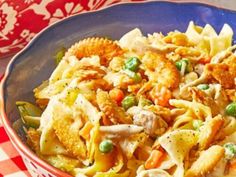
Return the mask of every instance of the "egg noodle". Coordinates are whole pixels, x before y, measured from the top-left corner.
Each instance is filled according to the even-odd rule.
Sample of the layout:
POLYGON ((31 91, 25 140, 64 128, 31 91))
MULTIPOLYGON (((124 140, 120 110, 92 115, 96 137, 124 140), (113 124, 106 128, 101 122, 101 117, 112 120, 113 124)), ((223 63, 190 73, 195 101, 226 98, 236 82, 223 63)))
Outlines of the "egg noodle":
POLYGON ((236 176, 236 56, 234 52, 236 46, 232 45, 233 32, 230 26, 225 24, 218 35, 209 23, 203 27, 198 26, 190 22, 186 32, 173 31, 165 35, 161 33, 155 33, 144 36, 140 29, 136 28, 122 36, 119 41, 114 41, 107 38, 92 37, 80 41, 67 50, 48 80, 43 82, 40 86, 33 90, 38 108, 30 103, 18 104, 19 109, 24 123, 28 144, 39 157, 56 167, 74 176, 81 177, 172 177, 231 177, 236 176), (42 111, 38 114, 29 114, 30 105, 34 113, 35 109, 42 111))

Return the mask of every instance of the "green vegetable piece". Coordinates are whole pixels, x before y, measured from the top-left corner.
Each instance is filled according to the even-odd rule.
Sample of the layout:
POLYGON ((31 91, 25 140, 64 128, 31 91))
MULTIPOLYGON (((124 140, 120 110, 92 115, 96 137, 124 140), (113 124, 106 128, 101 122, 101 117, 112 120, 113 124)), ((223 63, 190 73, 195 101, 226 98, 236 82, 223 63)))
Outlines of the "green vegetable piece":
POLYGON ((193 120, 193 128, 196 130, 200 130, 200 127, 203 126, 203 121, 201 120, 193 120))
POLYGON ((152 101, 149 100, 143 97, 142 96, 139 100, 138 106, 142 107, 152 105, 153 104, 152 101))
POLYGON ((99 144, 99 148, 100 152, 104 153, 108 153, 112 151, 113 149, 113 144, 111 140, 104 140, 99 144))
POLYGON ((236 155, 236 144, 232 143, 227 143, 224 145, 225 151, 225 155, 226 159, 230 159, 229 160, 235 157, 236 155))
POLYGON ((66 51, 66 48, 62 47, 61 49, 56 52, 55 59, 57 65, 58 65, 64 56, 66 51))
POLYGON ((187 73, 191 71, 191 66, 188 60, 186 59, 182 59, 184 60, 180 60, 175 63, 176 66, 179 71, 181 71, 181 70, 184 65, 186 65, 185 68, 184 74, 185 73, 187 73))
POLYGON ((197 88, 202 90, 206 90, 210 88, 208 84, 199 84, 197 87, 197 88))
POLYGON ((135 73, 133 79, 135 83, 138 83, 142 81, 142 78, 140 73, 135 73))
POLYGON ((34 128, 38 128, 40 125, 40 117, 26 116, 25 115, 23 121, 24 119, 24 124, 30 127, 34 128))
POLYGON ((188 61, 186 60, 180 60, 175 63, 175 64, 178 70, 181 71, 181 69, 183 65, 184 64, 188 65, 188 61))
POLYGON ((230 116, 236 117, 236 102, 233 102, 229 104, 226 108, 226 114, 230 116))
POLYGON ((126 69, 124 71, 127 75, 133 79, 135 83, 138 83, 142 81, 142 78, 140 73, 136 73, 130 70, 126 69))
POLYGON ((132 57, 126 61, 125 64, 125 69, 127 69, 131 71, 136 72, 139 68, 140 63, 141 65, 141 61, 136 57, 132 57))
POLYGON ((40 117, 42 113, 42 110, 36 106, 28 102, 21 101, 17 101, 16 104, 17 107, 19 111, 22 121, 26 127, 29 127, 38 128, 40 124, 40 117))
POLYGON ((136 96, 130 95, 128 96, 127 96, 123 99, 121 103, 123 108, 126 110, 133 106, 137 105, 137 101, 135 97, 136 96))

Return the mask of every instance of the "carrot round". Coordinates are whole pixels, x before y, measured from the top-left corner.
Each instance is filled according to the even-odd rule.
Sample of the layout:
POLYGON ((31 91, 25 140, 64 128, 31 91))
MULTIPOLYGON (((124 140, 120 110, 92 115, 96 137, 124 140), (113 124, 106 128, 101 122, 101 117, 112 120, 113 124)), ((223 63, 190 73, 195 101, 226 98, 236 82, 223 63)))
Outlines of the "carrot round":
POLYGON ((113 88, 115 89, 110 90, 109 94, 112 100, 113 100, 118 104, 120 104, 124 97, 124 94, 122 90, 117 88, 113 88))

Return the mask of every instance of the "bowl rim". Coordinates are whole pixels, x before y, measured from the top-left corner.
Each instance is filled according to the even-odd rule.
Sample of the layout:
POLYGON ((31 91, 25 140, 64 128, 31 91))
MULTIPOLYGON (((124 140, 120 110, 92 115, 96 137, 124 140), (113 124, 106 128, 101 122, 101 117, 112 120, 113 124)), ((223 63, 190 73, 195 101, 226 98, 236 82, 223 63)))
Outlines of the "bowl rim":
POLYGON ((236 11, 218 6, 213 3, 214 4, 206 3, 208 2, 203 2, 200 0, 195 0, 194 2, 190 0, 183 1, 175 0, 155 0, 147 1, 143 0, 145 1, 123 2, 122 2, 105 7, 101 8, 101 9, 84 12, 83 12, 79 14, 75 14, 58 21, 48 26, 43 29, 38 33, 35 36, 24 48, 14 55, 8 64, 4 75, 0 80, 0 118, 2 121, 3 126, 12 143, 19 152, 22 157, 23 153, 28 159, 47 171, 48 172, 59 177, 61 176, 66 177, 71 177, 71 175, 51 165, 45 161, 39 158, 27 145, 22 142, 20 138, 12 127, 10 122, 5 111, 4 93, 6 82, 13 68, 12 66, 19 56, 26 52, 34 42, 49 30, 60 24, 72 19, 75 17, 85 15, 91 14, 95 14, 98 12, 115 7, 116 6, 120 6, 136 4, 150 4, 155 3, 178 4, 188 4, 195 5, 212 8, 217 8, 222 10, 226 10, 230 12, 236 12, 236 11))

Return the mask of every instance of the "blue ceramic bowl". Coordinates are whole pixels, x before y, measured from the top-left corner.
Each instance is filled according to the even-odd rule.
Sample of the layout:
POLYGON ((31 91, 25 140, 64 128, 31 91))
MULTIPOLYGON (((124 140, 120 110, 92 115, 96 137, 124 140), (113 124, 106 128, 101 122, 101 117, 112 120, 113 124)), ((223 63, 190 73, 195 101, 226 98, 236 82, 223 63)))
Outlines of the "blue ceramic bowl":
POLYGON ((45 163, 33 154, 12 128, 12 124, 19 116, 15 106, 16 100, 21 100, 34 101, 32 90, 44 80, 48 78, 56 66, 53 57, 56 50, 63 46, 68 47, 79 40, 91 36, 108 36, 118 40, 123 34, 136 27, 140 28, 145 33, 161 32, 165 33, 169 31, 177 29, 184 32, 190 20, 198 24, 203 26, 208 23, 212 25, 218 32, 226 22, 236 31, 236 13, 232 11, 217 8, 212 6, 195 3, 182 3, 160 2, 143 3, 118 5, 99 11, 79 15, 68 18, 49 27, 36 36, 26 48, 13 57, 6 71, 1 90, 1 113, 6 130, 14 145, 18 149, 31 172, 48 176, 67 176, 67 175, 45 163))

